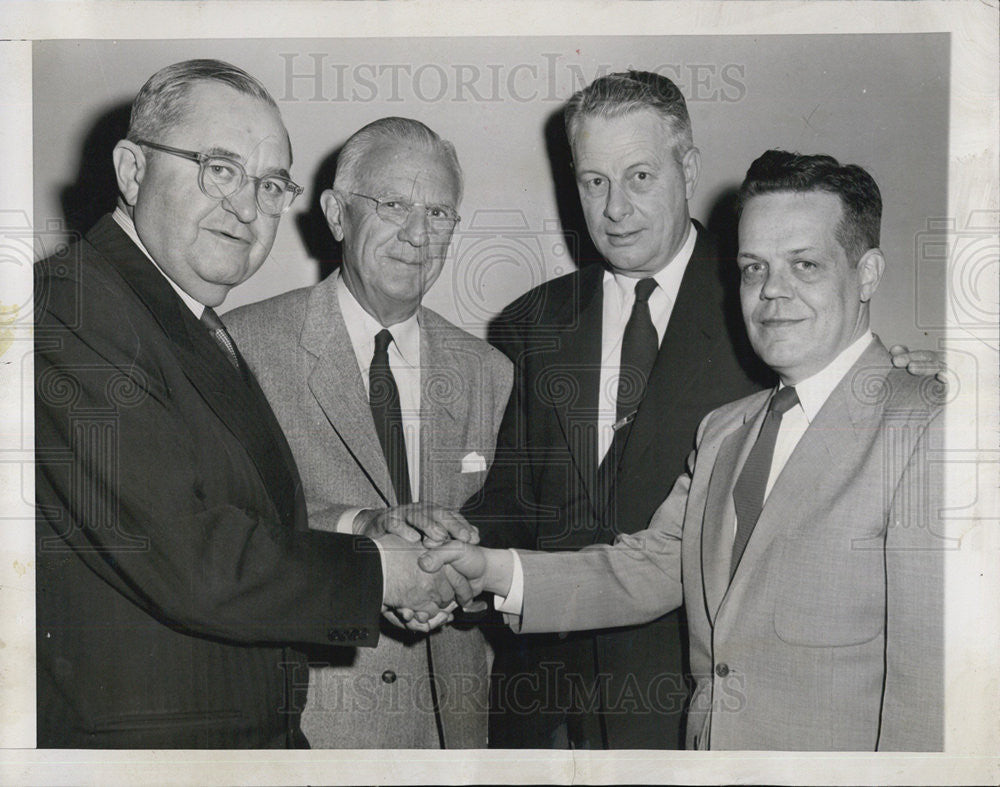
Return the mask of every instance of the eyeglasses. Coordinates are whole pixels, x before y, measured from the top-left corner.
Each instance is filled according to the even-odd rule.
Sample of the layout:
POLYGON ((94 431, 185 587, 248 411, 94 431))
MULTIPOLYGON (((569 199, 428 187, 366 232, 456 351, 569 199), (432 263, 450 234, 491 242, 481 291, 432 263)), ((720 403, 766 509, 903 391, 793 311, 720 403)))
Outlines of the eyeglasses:
POLYGON ((209 154, 180 149, 144 140, 136 140, 137 144, 196 162, 199 166, 198 184, 201 191, 210 198, 222 200, 234 196, 243 189, 249 179, 254 183, 256 205, 262 213, 271 217, 277 217, 287 211, 294 200, 304 189, 287 178, 277 175, 269 175, 258 177, 248 175, 243 165, 233 158, 216 154, 209 154))
POLYGON ((412 211, 417 208, 422 208, 432 234, 444 234, 452 231, 460 220, 460 216, 451 207, 440 205, 428 205, 421 203, 414 203, 394 196, 382 197, 375 197, 355 192, 348 192, 352 195, 370 200, 375 203, 376 214, 383 220, 399 226, 405 226, 412 211))

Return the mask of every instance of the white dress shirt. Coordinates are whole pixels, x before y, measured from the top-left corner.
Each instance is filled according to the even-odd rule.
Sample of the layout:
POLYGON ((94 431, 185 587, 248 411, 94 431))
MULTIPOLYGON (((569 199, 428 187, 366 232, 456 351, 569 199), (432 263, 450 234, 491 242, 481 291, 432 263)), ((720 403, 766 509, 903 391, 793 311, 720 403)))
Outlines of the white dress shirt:
MULTIPOLYGON (((613 440, 617 415, 617 381, 619 373, 624 332, 635 301, 635 285, 640 280, 609 272, 604 273, 603 290, 601 369, 599 389, 598 436, 598 455, 602 461, 613 440)), ((668 264, 653 276, 657 284, 649 299, 650 316, 657 333, 658 344, 662 343, 684 273, 693 253, 697 238, 697 232, 692 223, 684 243, 668 264)), ((515 624, 523 605, 523 570, 517 551, 513 550, 513 571, 511 588, 506 598, 495 596, 495 608, 503 613, 508 624, 515 624)))
MULTIPOLYGON (((779 427, 764 497, 765 501, 778 477, 798 443, 835 388, 874 339, 872 332, 867 331, 846 348, 826 367, 812 376, 795 384, 795 390, 800 402, 783 414, 779 427)), ((779 384, 779 390, 785 386, 779 384)))
MULTIPOLYGON (((413 502, 419 501, 420 483, 420 413, 421 385, 420 362, 420 328, 416 313, 408 319, 388 327, 394 338, 387 350, 389 365, 398 388, 412 498, 413 502)), ((366 393, 368 389, 369 370, 375 347, 375 336, 385 327, 364 309, 347 287, 338 270, 336 288, 338 301, 357 362, 363 376, 366 393)), ((354 508, 344 512, 338 520, 337 531, 349 533, 353 532, 353 522, 360 508, 354 508)))

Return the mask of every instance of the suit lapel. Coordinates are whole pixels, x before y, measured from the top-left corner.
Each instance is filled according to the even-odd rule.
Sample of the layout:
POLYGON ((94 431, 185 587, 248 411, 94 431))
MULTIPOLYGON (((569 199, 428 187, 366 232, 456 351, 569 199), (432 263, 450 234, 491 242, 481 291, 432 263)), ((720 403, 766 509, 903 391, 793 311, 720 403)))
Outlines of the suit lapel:
POLYGON ((105 216, 87 236, 93 245, 112 262, 115 270, 145 306, 168 339, 187 378, 220 420, 246 448, 283 520, 288 524, 293 523, 299 483, 293 461, 267 402, 254 379, 249 385, 231 365, 205 329, 181 300, 166 279, 145 256, 110 216, 105 216))
POLYGON ((540 387, 551 388, 555 392, 553 405, 559 426, 570 452, 577 476, 587 495, 595 515, 599 517, 606 502, 606 494, 598 495, 597 418, 599 400, 603 307, 603 266, 593 265, 582 270, 579 277, 580 289, 577 295, 579 307, 572 300, 564 304, 554 324, 571 325, 575 319, 575 329, 561 335, 561 340, 540 363, 541 368, 572 379, 576 388, 567 395, 558 378, 540 387))
POLYGON ((706 612, 713 623, 730 584, 730 568, 736 516, 732 493, 735 482, 760 429, 766 410, 767 397, 761 397, 760 403, 746 410, 743 424, 724 439, 717 454, 709 484, 702 527, 701 566, 706 612))
POLYGON ((420 471, 420 500, 443 500, 442 495, 453 486, 453 462, 449 461, 452 452, 462 449, 466 439, 464 430, 469 418, 470 396, 453 397, 445 394, 468 385, 473 378, 465 373, 465 357, 460 346, 448 346, 441 339, 441 333, 426 329, 427 312, 421 308, 420 319, 421 366, 420 471))
POLYGON ((802 492, 816 485, 816 474, 821 470, 827 477, 844 477, 857 463, 857 453, 867 445, 858 432, 867 432, 876 427, 880 417, 880 409, 855 391, 879 391, 890 365, 887 352, 879 341, 874 341, 834 389, 798 443, 772 487, 733 580, 734 584, 760 560, 777 536, 788 538, 809 523, 808 511, 813 502, 811 496, 802 492), (870 376, 879 380, 873 384, 863 380, 870 376))
POLYGON ((386 505, 392 505, 396 502, 384 455, 374 428, 364 379, 352 346, 336 295, 339 277, 331 276, 310 291, 299 344, 317 360, 308 377, 308 386, 331 427, 386 505))
POLYGON ((649 378, 646 391, 622 457, 622 463, 637 461, 661 431, 659 425, 672 402, 679 400, 684 392, 697 382, 705 367, 705 358, 710 357, 712 347, 723 337, 724 325, 713 309, 722 309, 722 304, 706 302, 705 293, 717 293, 717 254, 704 229, 695 222, 698 235, 694 251, 684 273, 661 346, 649 378))

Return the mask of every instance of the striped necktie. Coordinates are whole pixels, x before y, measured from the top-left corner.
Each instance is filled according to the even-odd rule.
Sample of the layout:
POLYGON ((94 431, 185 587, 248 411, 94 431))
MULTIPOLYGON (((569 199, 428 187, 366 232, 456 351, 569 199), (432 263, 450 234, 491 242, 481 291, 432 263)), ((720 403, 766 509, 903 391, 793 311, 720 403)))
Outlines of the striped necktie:
POLYGON ((211 307, 206 306, 201 317, 201 321, 206 327, 216 343, 225 354, 232 365, 242 375, 243 369, 233 341, 221 320, 211 307))

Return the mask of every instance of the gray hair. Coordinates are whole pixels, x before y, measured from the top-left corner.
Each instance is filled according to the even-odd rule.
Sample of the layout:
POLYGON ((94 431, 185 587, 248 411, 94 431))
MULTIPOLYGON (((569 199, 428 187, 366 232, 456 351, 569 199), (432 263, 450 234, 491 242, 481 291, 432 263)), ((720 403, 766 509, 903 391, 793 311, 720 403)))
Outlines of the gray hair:
POLYGON ((280 115, 276 102, 264 86, 256 79, 241 69, 228 63, 212 59, 195 59, 180 62, 164 67, 151 76, 139 91, 132 105, 129 128, 126 137, 130 141, 135 142, 141 139, 156 141, 166 132, 181 121, 188 109, 187 99, 191 88, 197 83, 208 81, 222 83, 271 107, 280 115))
POLYGON ((414 119, 398 117, 386 117, 371 122, 354 133, 343 146, 338 157, 333 189, 343 193, 357 189, 364 159, 379 143, 407 143, 421 146, 430 151, 437 151, 445 158, 455 175, 458 186, 457 202, 461 202, 464 181, 461 167, 453 144, 445 140, 423 123, 414 119))
POLYGON ((645 109, 652 110, 667 122, 673 137, 673 152, 678 161, 694 146, 690 119, 684 97, 676 84, 666 77, 652 72, 630 70, 611 74, 601 77, 572 96, 566 106, 564 114, 567 135, 571 144, 582 117, 616 118, 645 109))

